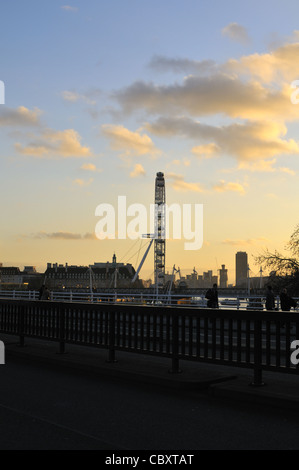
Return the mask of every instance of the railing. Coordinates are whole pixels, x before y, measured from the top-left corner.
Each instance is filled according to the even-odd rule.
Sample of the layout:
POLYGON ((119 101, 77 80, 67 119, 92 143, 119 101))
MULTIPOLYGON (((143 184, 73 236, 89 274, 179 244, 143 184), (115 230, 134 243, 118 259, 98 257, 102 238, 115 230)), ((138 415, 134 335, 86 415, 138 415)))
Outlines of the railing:
POLYGON ((170 358, 172 362, 172 372, 179 372, 179 360, 186 360, 254 369, 254 385, 262 385, 262 370, 298 374, 299 370, 291 361, 291 343, 299 337, 299 314, 253 311, 214 310, 202 309, 163 307, 158 308, 151 306, 83 304, 47 302, 0 300, 0 333, 19 336, 20 346, 24 346, 25 338, 36 338, 59 343, 60 353, 64 353, 66 344, 70 344, 107 349, 109 353, 109 361, 114 362, 116 351, 124 351, 170 358))
MULTIPOLYGON (((126 303, 138 305, 173 306, 187 306, 201 308, 207 308, 207 301, 204 294, 197 296, 193 294, 171 294, 171 297, 167 294, 159 294, 158 298, 156 293, 142 293, 128 294, 113 292, 108 293, 94 292, 50 291, 50 300, 57 302, 77 302, 100 303, 118 303, 122 304, 126 303)), ((231 296, 225 296, 222 294, 219 298, 219 309, 245 310, 265 310, 266 297, 261 296, 249 296, 243 295, 231 296)), ((39 300, 39 291, 0 291, 0 298, 6 299, 23 300, 39 300)), ((280 299, 278 295, 275 300, 276 309, 280 310, 280 299)), ((297 298, 297 304, 296 311, 299 312, 299 298, 297 298)))

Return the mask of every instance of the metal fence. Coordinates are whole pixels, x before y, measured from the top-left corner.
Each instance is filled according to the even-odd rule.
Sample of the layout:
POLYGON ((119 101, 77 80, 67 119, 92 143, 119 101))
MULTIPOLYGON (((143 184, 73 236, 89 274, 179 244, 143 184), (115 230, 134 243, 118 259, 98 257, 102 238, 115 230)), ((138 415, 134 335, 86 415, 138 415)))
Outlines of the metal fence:
MULTIPOLYGON (((114 292, 107 292, 103 293, 99 292, 56 291, 50 291, 50 300, 57 302, 70 302, 107 303, 114 303, 135 305, 178 306, 187 306, 201 308, 207 308, 207 301, 204 293, 200 295, 188 294, 159 294, 158 298, 156 292, 127 294, 114 292)), ((266 298, 262 296, 234 295, 227 295, 221 294, 219 297, 219 309, 248 310, 265 310, 266 298)), ((39 300, 39 291, 0 291, 0 299, 29 300, 39 300)), ((275 300, 276 309, 280 310, 280 299, 278 295, 275 300)), ((296 311, 299 312, 299 299, 296 297, 297 303, 296 311)))
POLYGON ((0 300, 0 333, 19 336, 20 346, 24 346, 25 338, 36 338, 59 343, 60 353, 65 353, 66 344, 108 349, 109 353, 109 361, 114 361, 116 351, 124 351, 170 358, 172 362, 172 372, 179 372, 179 360, 186 360, 254 369, 254 385, 262 385, 262 370, 299 374, 299 369, 291 361, 291 343, 299 337, 299 314, 253 311, 249 312, 229 310, 225 311, 201 309, 123 305, 105 305, 26 301, 0 300))

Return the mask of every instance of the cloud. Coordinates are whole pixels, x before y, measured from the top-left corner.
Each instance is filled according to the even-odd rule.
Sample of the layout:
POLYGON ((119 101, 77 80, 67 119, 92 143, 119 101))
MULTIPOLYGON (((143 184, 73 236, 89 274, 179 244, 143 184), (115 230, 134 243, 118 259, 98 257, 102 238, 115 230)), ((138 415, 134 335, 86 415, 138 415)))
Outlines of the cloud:
POLYGON ((252 120, 277 118, 281 120, 284 116, 288 120, 299 118, 299 109, 291 103, 290 97, 293 90, 289 84, 281 89, 264 87, 257 81, 246 81, 240 78, 235 74, 216 73, 208 76, 187 76, 182 82, 169 85, 157 85, 140 81, 114 93, 113 97, 120 105, 124 114, 131 114, 139 109, 149 114, 180 115, 188 113, 192 116, 210 116, 216 114, 220 114, 235 118, 248 119, 252 120))
POLYGON ((298 35, 296 38, 296 42, 287 43, 270 52, 261 54, 257 53, 241 57, 239 60, 231 59, 221 66, 221 71, 231 74, 236 74, 240 77, 250 77, 251 80, 258 80, 262 84, 266 84, 270 86, 274 83, 273 90, 278 85, 283 91, 283 84, 289 84, 298 78, 299 74, 299 65, 298 60, 299 48, 298 35))
POLYGON ((274 166, 278 160, 274 159, 272 160, 260 160, 256 162, 240 162, 239 165, 238 169, 243 170, 243 169, 248 170, 254 172, 280 172, 293 176, 297 175, 295 171, 287 167, 281 167, 275 168, 274 166))
POLYGON ((72 103, 76 102, 80 99, 80 95, 76 92, 68 91, 63 91, 61 94, 62 98, 66 101, 72 102, 72 103))
POLYGON ((243 161, 239 163, 239 165, 238 169, 243 170, 248 170, 254 172, 274 172, 276 171, 274 167, 272 166, 276 163, 277 159, 273 159, 271 160, 261 160, 254 162, 243 161))
POLYGON ((245 193, 245 189, 240 183, 230 182, 225 182, 223 179, 221 182, 214 186, 214 190, 218 192, 237 192, 244 196, 245 193))
POLYGON ((78 186, 81 187, 87 187, 91 185, 95 179, 91 178, 90 179, 86 181, 87 180, 77 179, 73 181, 73 184, 78 186))
POLYGON ((169 173, 166 175, 166 179, 171 180, 171 186, 175 191, 182 192, 203 192, 203 189, 200 183, 189 183, 185 181, 183 175, 178 174, 174 173, 169 173))
POLYGON ((278 171, 288 174, 292 176, 295 176, 296 174, 296 172, 295 171, 290 169, 290 168, 285 167, 282 167, 278 168, 278 171))
POLYGON ((209 144, 201 145, 192 148, 192 153, 201 158, 209 159, 219 155, 220 151, 220 149, 216 144, 212 143, 209 144))
MULTIPOLYGON (((175 58, 159 56, 154 57, 148 65, 158 71, 183 72, 188 74, 182 81, 163 85, 158 85, 152 82, 139 81, 115 92, 112 97, 118 102, 125 113, 132 113, 140 109, 149 114, 189 114, 196 117, 217 114, 222 114, 234 118, 256 120, 260 119, 295 120, 299 118, 299 107, 292 105, 290 98, 293 91, 290 84, 299 77, 299 36, 298 31, 287 43, 269 52, 246 55, 238 59, 230 59, 223 63, 218 64, 210 60, 198 61, 185 58, 175 58)), ((233 31, 232 27, 227 31, 233 31)))
POLYGON ((85 171, 96 172, 100 173, 104 170, 100 169, 98 169, 95 164, 90 163, 88 164, 83 164, 81 167, 81 169, 85 171))
POLYGON ((233 123, 226 125, 217 127, 204 124, 187 117, 176 118, 162 117, 150 124, 146 124, 146 129, 150 132, 161 137, 181 136, 195 140, 208 142, 207 146, 202 144, 192 149, 193 153, 199 153, 202 155, 205 151, 210 151, 210 157, 219 153, 234 157, 241 162, 245 162, 242 167, 249 166, 250 162, 256 162, 256 169, 263 166, 268 168, 272 165, 267 160, 279 155, 299 155, 299 143, 291 139, 285 139, 287 132, 286 126, 282 122, 268 121, 251 121, 243 123, 233 123))
POLYGON ((200 75, 210 73, 217 67, 217 63, 211 60, 196 61, 184 58, 169 58, 162 56, 156 55, 150 60, 149 67, 154 70, 160 72, 167 72, 171 71, 175 73, 186 73, 186 72, 198 74, 200 75))
POLYGON ((63 240, 91 240, 96 239, 96 238, 95 234, 91 233, 87 233, 83 235, 81 234, 69 232, 65 232, 61 231, 57 232, 49 233, 41 231, 41 232, 36 233, 31 235, 30 238, 39 239, 63 240))
POLYGON ((239 42, 246 45, 250 42, 250 39, 247 31, 246 28, 241 25, 237 23, 230 23, 230 24, 223 28, 222 31, 223 36, 225 36, 234 41, 239 42))
POLYGON ((16 150, 23 155, 36 157, 39 158, 54 158, 52 157, 70 158, 74 157, 78 158, 87 157, 92 155, 90 148, 81 145, 81 137, 75 130, 71 129, 61 131, 57 131, 50 129, 42 130, 41 136, 36 136, 25 146, 18 143, 15 144, 16 150))
POLYGON ((30 110, 22 105, 16 109, 11 109, 1 105, 0 110, 0 127, 21 127, 40 126, 40 116, 42 112, 38 108, 34 108, 34 110, 30 110))
POLYGON ((132 178, 136 178, 140 176, 144 176, 146 175, 146 171, 145 170, 141 164, 136 164, 134 170, 130 173, 130 177, 132 178))
POLYGON ((73 6, 65 5, 60 7, 62 8, 60 9, 66 10, 64 11, 77 12, 78 10, 78 8, 73 6))
POLYGON ((61 93, 61 97, 62 97, 64 101, 71 103, 75 103, 79 101, 83 101, 87 103, 89 105, 93 106, 97 104, 97 100, 101 94, 101 90, 95 88, 84 92, 80 93, 76 91, 70 91, 66 90, 62 92, 61 93))
POLYGON ((182 160, 176 159, 171 162, 168 166, 173 165, 178 166, 182 165, 186 167, 189 167, 191 165, 191 161, 185 158, 182 160))
POLYGON ((111 149, 115 151, 121 152, 122 156, 140 156, 145 155, 156 156, 160 154, 160 152, 155 146, 150 137, 144 134, 140 134, 139 132, 133 132, 120 125, 111 125, 107 124, 102 126, 102 132, 105 137, 109 139, 111 149))
POLYGON ((221 242, 224 244, 232 246, 245 246, 254 245, 258 243, 264 242, 268 242, 270 240, 264 237, 259 237, 261 238, 254 239, 250 239, 244 240, 240 239, 240 240, 227 239, 221 242))

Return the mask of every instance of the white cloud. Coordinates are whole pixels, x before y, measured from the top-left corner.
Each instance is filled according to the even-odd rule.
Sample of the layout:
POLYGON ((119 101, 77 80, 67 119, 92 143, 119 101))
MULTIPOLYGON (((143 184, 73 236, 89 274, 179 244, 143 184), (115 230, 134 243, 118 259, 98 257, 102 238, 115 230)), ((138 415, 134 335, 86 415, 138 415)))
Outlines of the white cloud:
POLYGON ((51 129, 47 129, 42 131, 41 135, 36 135, 26 146, 16 142, 15 146, 16 150, 23 155, 31 156, 41 158, 50 158, 57 157, 66 158, 79 157, 77 158, 87 157, 92 155, 90 148, 81 145, 81 137, 75 130, 71 129, 60 131, 56 131, 51 129))
POLYGON ((234 157, 240 162, 242 162, 243 168, 248 167, 253 161, 256 168, 264 166, 269 168, 272 164, 267 161, 277 156, 288 155, 299 155, 299 143, 291 139, 286 139, 287 129, 283 123, 274 121, 250 121, 243 123, 233 123, 226 125, 216 127, 204 124, 187 117, 162 117, 150 124, 146 124, 146 129, 150 132, 161 137, 180 136, 203 142, 208 142, 192 149, 193 153, 199 152, 202 155, 206 150, 206 157, 209 150, 210 156, 218 154, 226 155, 234 157))
POLYGON ((297 173, 293 170, 287 167, 282 167, 278 168, 278 172, 279 171, 283 173, 290 174, 288 175, 295 176, 296 174, 297 173))
POLYGON ((237 23, 233 22, 228 25, 222 29, 222 34, 232 40, 244 44, 248 44, 250 40, 248 33, 245 27, 237 23))
POLYGON ((61 6, 61 10, 62 9, 65 11, 76 12, 78 11, 78 7, 76 7, 68 5, 63 5, 65 6, 61 6))
POLYGON ((100 169, 98 169, 95 164, 90 163, 88 164, 83 164, 81 167, 81 169, 85 171, 96 172, 100 173, 104 170, 100 169))
POLYGON ((31 110, 23 106, 21 106, 15 109, 8 108, 4 106, 0 106, 0 127, 21 127, 40 126, 40 117, 42 113, 37 107, 31 110))
POLYGON ((101 90, 94 88, 80 93, 76 91, 72 91, 66 90, 61 93, 61 97, 62 97, 64 101, 71 103, 77 103, 78 101, 82 101, 88 104, 89 105, 94 106, 97 104, 97 100, 101 94, 101 90))
POLYGON ((212 143, 209 144, 201 145, 192 148, 192 153, 201 158, 209 159, 219 155, 220 151, 220 149, 216 144, 212 143))
POLYGON ((138 132, 133 132, 120 125, 112 125, 108 124, 102 126, 102 132, 105 137, 109 139, 110 143, 110 146, 112 150, 121 152, 121 155, 126 156, 141 156, 143 155, 156 156, 160 154, 160 151, 157 149, 149 136, 145 134, 141 134, 138 132))
POLYGON ((166 179, 171 180, 171 186, 175 191, 182 192, 203 192, 203 189, 200 183, 189 183, 185 181, 183 175, 178 174, 174 173, 169 173, 166 175, 166 179))
POLYGON ((245 190, 244 186, 239 183, 233 182, 226 182, 223 180, 222 179, 219 183, 214 186, 214 190, 218 192, 237 192, 242 195, 244 195, 246 191, 245 190))
POLYGON ((76 185, 80 187, 85 187, 89 186, 93 183, 94 179, 92 178, 88 179, 90 180, 77 179, 73 181, 74 185, 76 185))
POLYGON ((136 178, 141 176, 145 176, 146 174, 146 172, 144 168, 141 164, 136 164, 133 171, 130 173, 130 177, 132 178, 136 178))

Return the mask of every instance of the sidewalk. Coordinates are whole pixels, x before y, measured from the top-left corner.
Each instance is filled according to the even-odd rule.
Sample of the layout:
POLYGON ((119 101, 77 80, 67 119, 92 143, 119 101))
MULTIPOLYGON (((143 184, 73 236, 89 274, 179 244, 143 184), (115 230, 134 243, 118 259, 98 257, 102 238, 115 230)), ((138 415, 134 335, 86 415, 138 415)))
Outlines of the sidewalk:
POLYGON ((243 371, 236 370, 238 373, 238 377, 235 381, 224 384, 212 384, 209 391, 212 396, 219 397, 226 399, 241 401, 276 407, 299 410, 299 375, 297 376, 285 374, 264 372, 263 377, 266 386, 258 387, 249 386, 250 372, 246 375, 243 371))
POLYGON ((253 371, 249 369, 243 369, 185 361, 180 361, 181 374, 170 374, 171 359, 116 351, 117 363, 107 363, 108 351, 104 350, 70 345, 66 345, 66 355, 57 354, 59 344, 31 339, 27 339, 25 348, 20 348, 16 337, 1 334, 0 338, 6 345, 6 366, 2 367, 9 367, 10 360, 29 361, 55 367, 71 369, 98 376, 108 376, 117 380, 122 380, 167 387, 179 390, 203 391, 212 397, 247 402, 252 402, 263 405, 287 408, 299 410, 299 376, 277 373, 263 372, 263 380, 267 384, 263 387, 253 387, 249 386, 253 378, 253 371))

